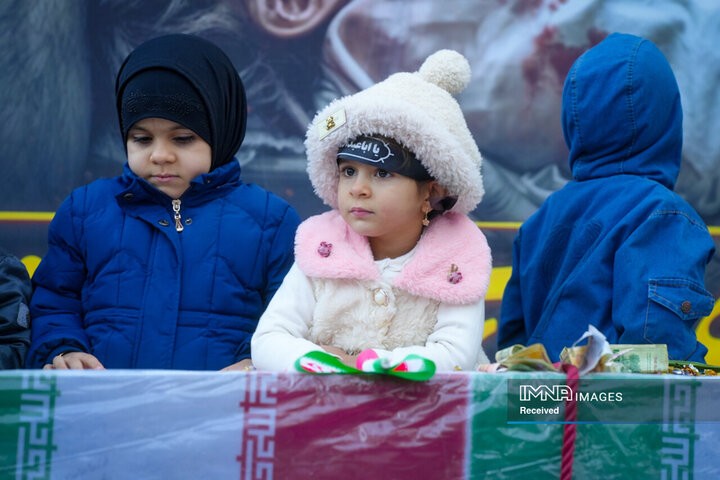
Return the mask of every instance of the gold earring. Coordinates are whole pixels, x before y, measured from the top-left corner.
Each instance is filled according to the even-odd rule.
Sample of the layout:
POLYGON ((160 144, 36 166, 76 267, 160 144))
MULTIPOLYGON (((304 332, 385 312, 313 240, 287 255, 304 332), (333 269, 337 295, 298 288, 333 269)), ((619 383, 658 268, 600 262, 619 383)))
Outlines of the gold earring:
POLYGON ((422 221, 422 225, 425 227, 429 226, 430 222, 429 218, 428 217, 428 210, 427 212, 426 210, 425 215, 422 221))

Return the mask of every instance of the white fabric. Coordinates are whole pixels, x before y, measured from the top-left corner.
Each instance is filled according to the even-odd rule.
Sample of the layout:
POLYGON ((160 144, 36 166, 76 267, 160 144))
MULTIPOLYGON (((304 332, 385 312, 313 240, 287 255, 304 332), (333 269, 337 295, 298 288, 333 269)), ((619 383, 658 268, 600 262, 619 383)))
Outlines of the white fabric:
POLYGON ((309 339, 319 345, 332 345, 351 355, 356 355, 367 349, 393 350, 412 345, 423 345, 435 328, 440 301, 426 296, 414 295, 397 284, 397 278, 412 258, 417 259, 417 245, 414 251, 395 259, 387 259, 372 262, 369 266, 378 272, 378 277, 370 280, 317 276, 297 265, 306 275, 310 276, 316 302, 309 339))
MULTIPOLYGON (((312 281, 294 264, 260 320, 252 341, 252 357, 254 365, 260 370, 293 371, 295 362, 301 356, 311 351, 322 350, 320 346, 310 341, 317 304, 312 281)), ((458 367, 464 370, 473 369, 479 363, 489 363, 481 345, 484 322, 484 298, 475 303, 467 305, 452 305, 440 303, 437 309, 437 320, 424 345, 395 348, 391 350, 373 349, 381 356, 390 357, 393 362, 399 361, 407 355, 413 353, 434 361, 438 371, 452 371, 458 367)), ((374 262, 381 273, 382 280, 390 284, 412 256, 412 252, 394 259, 386 259, 374 262)))

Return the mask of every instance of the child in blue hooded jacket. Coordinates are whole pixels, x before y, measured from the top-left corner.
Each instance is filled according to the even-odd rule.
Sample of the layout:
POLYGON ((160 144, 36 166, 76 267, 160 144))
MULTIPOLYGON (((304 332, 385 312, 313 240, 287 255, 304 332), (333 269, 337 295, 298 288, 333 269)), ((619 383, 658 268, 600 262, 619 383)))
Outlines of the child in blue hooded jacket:
POLYGON ((293 240, 299 217, 286 202, 257 186, 240 181, 240 165, 234 157, 244 138, 247 108, 243 85, 230 60, 216 45, 192 35, 169 35, 144 42, 127 57, 119 72, 116 85, 117 109, 128 158, 122 176, 99 180, 75 190, 58 209, 49 230, 49 250, 33 276, 34 292, 31 302, 32 340, 27 360, 28 368, 87 369, 95 368, 212 369, 244 368, 250 364, 250 339, 259 318, 293 262, 293 240))
POLYGON ((570 345, 594 324, 612 344, 667 344, 670 359, 702 361, 708 349, 698 342, 693 328, 696 321, 710 313, 715 301, 704 287, 705 269, 714 252, 714 244, 705 224, 692 207, 672 191, 680 169, 682 142, 682 106, 675 78, 665 57, 652 42, 632 35, 613 34, 577 59, 567 76, 563 89, 562 126, 574 179, 544 202, 540 209, 522 225, 513 244, 513 271, 503 297, 499 327, 498 348, 519 344, 543 343, 553 361, 557 361, 562 348, 570 345))

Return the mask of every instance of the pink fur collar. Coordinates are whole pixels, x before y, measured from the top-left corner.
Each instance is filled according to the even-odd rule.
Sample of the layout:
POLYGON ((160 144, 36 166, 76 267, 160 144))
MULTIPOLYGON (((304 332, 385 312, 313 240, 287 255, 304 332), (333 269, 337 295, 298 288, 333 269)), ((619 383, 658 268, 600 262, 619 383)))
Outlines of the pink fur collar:
MULTIPOLYGON (((393 282, 395 286, 416 295, 451 304, 466 304, 476 302, 485 296, 489 283, 491 268, 491 254, 485 238, 479 229, 467 216, 449 212, 435 218, 420 238, 414 255, 393 282), (457 271, 450 277, 452 265, 457 265, 457 271)), ((310 218, 299 226, 296 237, 295 256, 297 265, 308 277, 323 278, 373 280, 380 278, 380 274, 373 261, 372 253, 367 238, 358 234, 349 227, 337 211, 333 210, 310 218)))

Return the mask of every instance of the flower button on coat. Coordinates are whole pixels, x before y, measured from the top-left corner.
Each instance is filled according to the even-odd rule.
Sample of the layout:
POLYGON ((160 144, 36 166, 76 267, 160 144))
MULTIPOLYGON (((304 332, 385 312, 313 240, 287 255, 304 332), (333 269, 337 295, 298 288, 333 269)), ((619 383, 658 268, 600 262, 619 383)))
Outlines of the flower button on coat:
POLYGON ((452 264, 449 272, 447 275, 447 279, 449 283, 456 284, 463 280, 462 279, 463 277, 456 264, 452 264))
POLYGON ((322 241, 319 246, 317 250, 319 255, 323 257, 329 257, 331 253, 332 249, 332 245, 333 244, 322 241))

